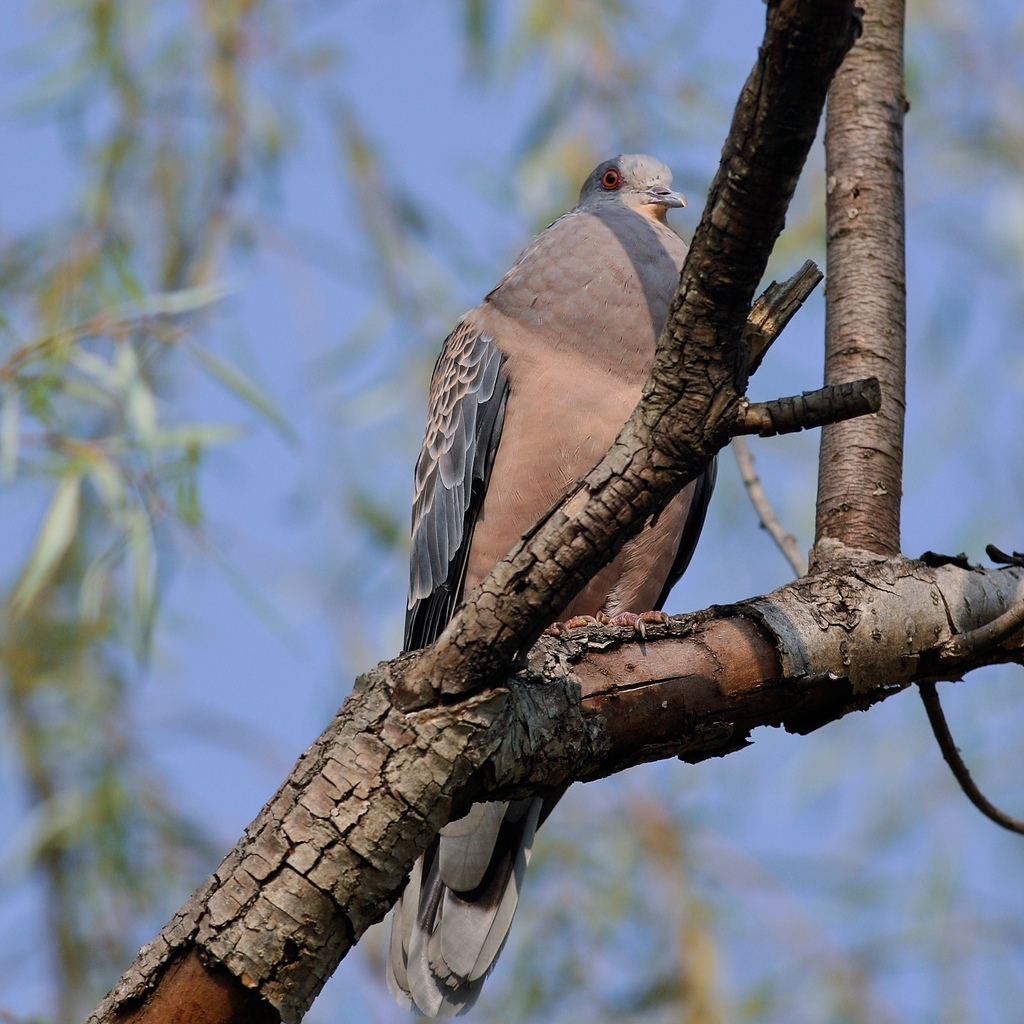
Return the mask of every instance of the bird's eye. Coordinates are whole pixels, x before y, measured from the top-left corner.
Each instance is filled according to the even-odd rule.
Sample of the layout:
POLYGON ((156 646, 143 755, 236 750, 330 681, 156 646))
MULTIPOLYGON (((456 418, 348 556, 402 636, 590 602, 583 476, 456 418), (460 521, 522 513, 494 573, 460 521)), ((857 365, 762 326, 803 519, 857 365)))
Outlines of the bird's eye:
POLYGON ((601 180, 602 186, 607 190, 613 190, 618 188, 621 183, 621 177, 617 169, 613 168, 609 168, 604 174, 601 180))

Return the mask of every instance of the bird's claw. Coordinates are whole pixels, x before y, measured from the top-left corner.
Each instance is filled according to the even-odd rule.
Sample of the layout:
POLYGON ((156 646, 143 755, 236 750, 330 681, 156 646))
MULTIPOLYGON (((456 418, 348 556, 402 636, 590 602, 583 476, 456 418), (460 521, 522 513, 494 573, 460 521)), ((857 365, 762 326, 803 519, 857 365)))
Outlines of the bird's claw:
POLYGON ((643 637, 646 637, 646 624, 662 624, 668 621, 668 616, 665 612, 658 610, 651 610, 639 613, 623 612, 611 617, 604 616, 605 623, 614 626, 623 626, 632 629, 643 637))
POLYGON ((651 624, 661 624, 668 621, 668 615, 659 609, 639 613, 623 612, 611 617, 600 611, 597 616, 581 615, 574 616, 563 622, 556 622, 543 631, 548 635, 561 636, 576 628, 598 625, 620 626, 629 628, 643 637, 646 637, 646 625, 651 624))
POLYGON ((587 615, 576 615, 563 622, 555 622, 544 630, 544 634, 556 636, 563 636, 571 630, 577 628, 598 625, 600 625, 607 621, 607 615, 603 619, 587 615))

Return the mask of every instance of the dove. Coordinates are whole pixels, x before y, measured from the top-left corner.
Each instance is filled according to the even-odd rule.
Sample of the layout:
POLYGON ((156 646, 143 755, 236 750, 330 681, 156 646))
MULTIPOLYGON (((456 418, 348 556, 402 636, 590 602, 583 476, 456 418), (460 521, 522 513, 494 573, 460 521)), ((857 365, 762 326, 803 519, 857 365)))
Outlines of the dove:
MULTIPOLYGON (((416 465, 405 648, 412 651, 435 642, 458 604, 564 494, 604 456, 641 397, 688 247, 665 223, 666 211, 686 205, 666 164, 646 155, 621 155, 600 164, 584 182, 576 205, 537 236, 478 307, 465 314, 445 341, 431 378, 425 439, 416 465)), ((506 939, 518 901, 535 834, 561 794, 474 805, 464 817, 445 826, 415 866, 394 911, 387 967, 387 983, 400 1005, 431 1018, 448 1019, 472 1006, 506 939)), ((603 568, 560 614, 570 624, 595 619, 640 628, 665 616, 659 610, 689 563, 704 522, 717 472, 713 462, 603 568)))

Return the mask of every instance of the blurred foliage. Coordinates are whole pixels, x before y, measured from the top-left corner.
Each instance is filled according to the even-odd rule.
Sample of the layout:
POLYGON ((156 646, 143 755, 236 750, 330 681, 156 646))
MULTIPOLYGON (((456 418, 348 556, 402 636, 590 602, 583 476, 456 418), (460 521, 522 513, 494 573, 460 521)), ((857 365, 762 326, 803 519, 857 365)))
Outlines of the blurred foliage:
MULTIPOLYGON (((63 1021, 78 1018, 217 855, 181 808, 136 730, 141 684, 164 632, 166 585, 182 549, 225 561, 211 533, 207 494, 224 445, 243 452, 257 422, 304 446, 303 482, 287 499, 289 522, 308 539, 307 564, 280 570, 320 597, 338 637, 339 686, 324 689, 326 710, 358 669, 395 652, 401 634, 410 482, 431 361, 454 318, 491 286, 532 233, 570 205, 589 168, 614 151, 653 151, 670 163, 692 204, 679 229, 693 227, 757 39, 761 13, 662 0, 464 0, 460 6, 318 0, 47 0, 10 63, 8 120, 59 129, 67 178, 58 210, 18 234, 0 223, 0 485, 13 522, 32 521, 6 558, 0 640, 5 769, 16 774, 19 828, 3 862, 25 890, 38 886, 52 977, 46 1012, 63 1021), (303 375, 300 395, 262 387, 260 368, 283 339, 254 312, 259 268, 269 266, 275 306, 290 292, 280 253, 308 269, 293 297, 295 338, 321 299, 329 321, 314 349, 289 348, 303 375), (191 393, 211 382, 241 403, 242 419, 192 416, 191 393)), ((758 736, 754 750, 711 766, 654 765, 571 792, 540 835, 511 943, 476 1012, 477 1019, 723 1022, 997 1021, 1011 1019, 1024 995, 1024 933, 1018 924, 1024 855, 963 807, 912 700, 897 700, 807 738, 758 736)), ((1022 16, 1009 2, 914 0, 908 30, 908 197, 912 302, 906 547, 978 551, 989 539, 1011 549, 1024 506, 1019 443, 1004 427, 1018 420, 1024 365, 1012 334, 1024 301, 1022 16), (942 492, 993 496, 977 506, 935 507, 942 492)), ((787 578, 781 559, 760 536, 735 477, 724 470, 704 542, 674 601, 696 606, 766 590, 787 578)), ((1013 806, 1022 702, 1006 673, 993 673, 952 703, 963 746, 994 796, 1013 806)), ((758 467, 786 525, 804 539, 812 532, 815 437, 758 445, 758 467)), ((369 935, 309 1018, 403 1020, 382 989, 381 936, 369 935)), ((759 398, 817 385, 821 360, 820 296, 793 324, 754 384, 759 398)), ((823 253, 820 154, 814 154, 771 271, 778 276, 823 253)), ((252 705, 282 680, 250 680, 252 705)), ((226 744, 231 727, 211 720, 205 731, 226 744)))
POLYGON ((238 437, 241 427, 187 420, 172 399, 183 361, 192 360, 257 413, 282 427, 284 419, 258 385, 199 340, 224 289, 229 254, 245 249, 252 210, 288 143, 287 119, 260 87, 271 71, 295 75, 303 55, 283 49, 277 31, 281 13, 252 0, 211 0, 177 12, 162 3, 78 0, 39 6, 36 33, 16 55, 26 77, 16 116, 58 122, 74 173, 71 202, 47 222, 0 242, 0 462, 5 490, 45 504, 35 539, 26 549, 0 616, 0 663, 7 737, 16 747, 26 813, 10 859, 43 887, 58 1018, 71 1021, 85 1012, 138 947, 140 919, 155 908, 166 913, 178 900, 167 891, 194 880, 212 855, 197 829, 178 809, 133 736, 130 694, 146 665, 160 599, 162 566, 177 534, 202 542, 203 514, 198 477, 207 450, 238 437))

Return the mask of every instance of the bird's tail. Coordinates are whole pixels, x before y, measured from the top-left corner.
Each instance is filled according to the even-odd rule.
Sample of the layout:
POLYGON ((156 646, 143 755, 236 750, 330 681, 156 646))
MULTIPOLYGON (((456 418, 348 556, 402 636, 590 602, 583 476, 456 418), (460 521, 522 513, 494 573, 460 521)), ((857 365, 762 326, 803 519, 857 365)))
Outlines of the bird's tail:
POLYGON ((485 978, 503 947, 512 921, 542 810, 549 811, 544 798, 529 798, 510 802, 475 804, 466 816, 447 825, 414 867, 404 893, 395 906, 387 965, 387 984, 400 1005, 433 1018, 447 1019, 467 1010, 476 1001, 485 978))

